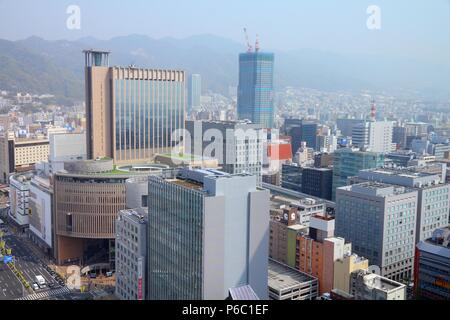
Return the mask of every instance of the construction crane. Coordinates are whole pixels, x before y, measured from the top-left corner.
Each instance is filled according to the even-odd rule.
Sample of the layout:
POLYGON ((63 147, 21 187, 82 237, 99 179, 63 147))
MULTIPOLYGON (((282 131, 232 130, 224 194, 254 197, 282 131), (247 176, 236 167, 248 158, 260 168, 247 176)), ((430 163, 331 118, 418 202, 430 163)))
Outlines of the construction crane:
POLYGON ((247 30, 248 29, 244 28, 244 33, 246 40, 247 48, 247 52, 252 52, 253 50, 253 48, 250 43, 248 35, 247 30))

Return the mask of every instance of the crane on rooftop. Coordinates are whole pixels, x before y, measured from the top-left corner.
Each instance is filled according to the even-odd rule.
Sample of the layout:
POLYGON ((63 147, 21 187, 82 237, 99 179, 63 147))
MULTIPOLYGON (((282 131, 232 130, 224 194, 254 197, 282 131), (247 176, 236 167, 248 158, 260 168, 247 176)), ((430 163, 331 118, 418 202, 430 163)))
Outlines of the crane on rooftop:
POLYGON ((250 43, 247 31, 247 30, 244 26, 244 33, 246 40, 247 48, 247 52, 253 52, 253 48, 250 43))
POLYGON ((259 39, 258 33, 256 36, 255 48, 255 52, 259 52, 260 48, 259 39))

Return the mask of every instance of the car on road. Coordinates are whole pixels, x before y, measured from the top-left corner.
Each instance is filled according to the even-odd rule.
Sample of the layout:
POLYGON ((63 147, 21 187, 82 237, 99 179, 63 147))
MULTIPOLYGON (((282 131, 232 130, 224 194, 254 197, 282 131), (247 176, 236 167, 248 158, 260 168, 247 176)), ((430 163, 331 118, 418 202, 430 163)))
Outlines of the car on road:
POLYGON ((33 283, 32 286, 34 291, 35 291, 39 290, 39 285, 37 283, 33 283))
POLYGON ((45 278, 41 275, 36 275, 35 278, 37 280, 37 284, 38 284, 40 288, 44 288, 46 287, 46 283, 45 278))

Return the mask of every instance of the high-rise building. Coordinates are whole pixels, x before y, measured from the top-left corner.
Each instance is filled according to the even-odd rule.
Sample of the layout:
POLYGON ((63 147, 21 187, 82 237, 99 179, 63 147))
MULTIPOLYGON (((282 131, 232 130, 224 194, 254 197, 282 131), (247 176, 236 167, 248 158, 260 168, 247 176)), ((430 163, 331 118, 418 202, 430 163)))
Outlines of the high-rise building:
POLYGON ((324 199, 331 200, 332 196, 332 183, 333 173, 332 169, 326 168, 304 168, 302 171, 302 175, 301 192, 317 197, 324 199))
POLYGON ((186 129, 189 133, 191 138, 186 144, 191 143, 186 146, 188 153, 205 158, 217 158, 222 171, 232 174, 243 173, 254 174, 257 178, 258 184, 262 183, 263 148, 266 136, 261 125, 248 123, 243 121, 192 121, 188 120, 186 123, 186 129))
POLYGON ((324 168, 331 167, 333 164, 334 153, 319 153, 314 156, 314 167, 320 168, 324 168))
POLYGON ((196 108, 200 107, 201 93, 201 75, 199 74, 191 74, 189 78, 188 87, 188 108, 189 112, 191 109, 196 108))
POLYGON ((174 176, 158 177, 149 177, 149 203, 148 258, 149 300, 222 299, 227 298, 229 289, 249 284, 260 299, 268 299, 268 290, 269 192, 257 187, 256 176, 244 174, 232 175, 215 170, 194 170, 186 168, 174 176))
POLYGON ((428 123, 420 122, 409 122, 405 124, 406 131, 406 135, 409 136, 416 136, 425 137, 428 133, 428 129, 429 125, 428 123))
POLYGON ((28 204, 29 202, 29 231, 28 236, 33 242, 47 254, 52 254, 54 245, 53 224, 53 187, 51 183, 51 180, 48 176, 37 174, 31 177, 28 204))
POLYGON ((301 137, 302 141, 306 142, 306 147, 316 150, 317 142, 317 133, 318 127, 317 123, 309 121, 303 120, 302 119, 301 133, 301 137))
POLYGON ((260 124, 265 128, 272 128, 274 119, 274 94, 273 79, 274 53, 266 53, 258 52, 248 52, 239 54, 239 78, 237 104, 237 108, 238 118, 242 120, 249 120, 256 124, 260 124))
POLYGON ((155 154, 169 152, 174 143, 171 138, 174 130, 184 128, 185 110, 185 71, 137 68, 133 66, 127 67, 109 67, 109 52, 88 50, 85 53, 86 110, 87 126, 86 131, 88 159, 111 157, 115 163, 127 163, 141 161, 149 161, 155 154))
POLYGON ((283 133, 291 137, 292 153, 295 154, 302 145, 302 142, 306 142, 306 147, 311 148, 315 150, 317 147, 317 138, 318 124, 315 122, 310 120, 290 118, 286 118, 283 127, 283 133))
POLYGON ((412 279, 413 273, 413 262, 415 242, 416 220, 418 197, 417 191, 409 188, 374 182, 366 182, 349 186, 338 188, 336 194, 336 235, 343 237, 352 243, 354 252, 369 259, 369 263, 380 267, 380 274, 394 280, 412 279))
POLYGON ((348 185, 348 178, 357 175, 360 170, 367 169, 378 168, 384 166, 384 155, 380 153, 361 151, 348 148, 343 148, 338 150, 334 153, 333 166, 333 177, 332 198, 335 199, 336 189, 340 187, 348 185))
POLYGON ((336 122, 337 127, 341 132, 342 136, 347 137, 348 137, 352 136, 353 128, 357 125, 364 123, 364 119, 348 119, 345 118, 341 119, 337 119, 336 122))
POLYGON ((327 135, 317 135, 316 143, 316 147, 315 150, 321 152, 327 152, 331 153, 335 151, 337 148, 337 138, 335 135, 329 134, 327 135))
POLYGON ((301 145, 301 141, 302 134, 301 129, 302 119, 288 118, 284 120, 283 129, 283 133, 291 137, 292 153, 293 155, 297 152, 301 145))
POLYGON ((86 160, 86 133, 59 133, 57 134, 49 134, 49 142, 50 146, 49 151, 49 161, 54 162, 58 162, 74 160, 86 160))
POLYGON ((300 147, 294 155, 293 162, 297 164, 302 167, 311 166, 314 164, 314 149, 309 147, 307 147, 307 143, 303 140, 300 145, 300 147))
POLYGON ((450 184, 445 184, 445 178, 446 168, 445 164, 432 164, 427 167, 441 167, 441 172, 437 173, 426 172, 426 168, 412 167, 404 169, 397 169, 383 168, 368 170, 363 170, 359 172, 358 176, 353 179, 355 182, 374 181, 408 187, 418 191, 418 200, 416 228, 416 237, 415 242, 424 241, 432 236, 434 229, 445 227, 448 223, 450 206, 449 200, 450 194, 450 184))
POLYGON ((282 167, 281 180, 281 184, 282 188, 284 188, 295 191, 302 192, 302 173, 304 168, 298 165, 294 164, 283 164, 282 167))
POLYGON ((10 209, 8 213, 8 217, 13 224, 20 230, 25 230, 29 225, 29 203, 30 183, 33 176, 33 172, 27 172, 25 173, 10 175, 9 179, 10 191, 9 190, 10 205, 10 209))
POLYGON ((145 289, 147 285, 146 278, 146 272, 147 236, 147 210, 142 208, 128 209, 120 210, 116 222, 115 253, 115 269, 116 275, 115 292, 116 296, 123 300, 145 300, 145 289))
POLYGON ((374 152, 387 153, 396 149, 392 142, 393 138, 393 122, 387 121, 368 121, 357 125, 353 127, 352 136, 353 145, 358 147, 362 149, 374 152))
POLYGON ((418 298, 438 300, 450 300, 450 227, 446 227, 435 230, 430 238, 420 242, 416 247, 415 264, 415 292, 418 298))
POLYGON ((115 292, 116 296, 124 300, 145 300, 147 291, 147 270, 146 266, 147 254, 147 234, 148 210, 147 206, 148 192, 148 177, 144 175, 142 176, 136 176, 126 180, 125 186, 126 192, 126 209, 119 211, 116 223, 115 252, 115 269, 116 273, 115 292))
POLYGON ((310 218, 309 234, 305 234, 299 233, 296 238, 295 261, 295 268, 307 273, 319 279, 319 290, 320 294, 326 293, 330 293, 333 288, 334 280, 334 264, 337 260, 342 258, 347 252, 351 252, 351 244, 345 242, 345 239, 334 236, 334 230, 335 222, 333 218, 325 214, 318 214, 310 218))
POLYGON ((409 162, 415 158, 415 153, 411 152, 411 150, 398 150, 398 151, 386 154, 385 157, 387 164, 390 162, 392 164, 397 167, 405 167, 409 166, 409 162))
POLYGON ((393 137, 392 142, 396 144, 398 150, 399 149, 404 149, 406 146, 406 136, 407 138, 406 130, 407 132, 406 127, 400 126, 394 126, 393 129, 393 137))

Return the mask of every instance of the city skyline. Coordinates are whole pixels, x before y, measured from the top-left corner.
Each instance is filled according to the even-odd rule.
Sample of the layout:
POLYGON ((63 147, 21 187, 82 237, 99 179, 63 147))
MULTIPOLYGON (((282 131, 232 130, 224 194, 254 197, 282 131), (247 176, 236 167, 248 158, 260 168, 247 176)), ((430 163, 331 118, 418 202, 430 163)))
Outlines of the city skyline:
POLYGON ((180 300, 174 305, 153 304, 150 309, 185 317, 242 315, 279 316, 279 308, 304 311, 310 300, 340 300, 351 311, 355 300, 409 300, 450 300, 450 44, 446 33, 450 30, 450 0, 438 0, 431 6, 418 1, 350 0, 345 2, 268 0, 220 3, 205 0, 100 1, 18 1, 26 10, 19 13, 17 4, 0 0, 0 35, 12 40, 0 40, 0 300, 180 300), (48 39, 71 39, 47 41, 36 36, 17 41, 30 32, 48 39), (276 300, 293 300, 289 304, 277 305, 276 300))

